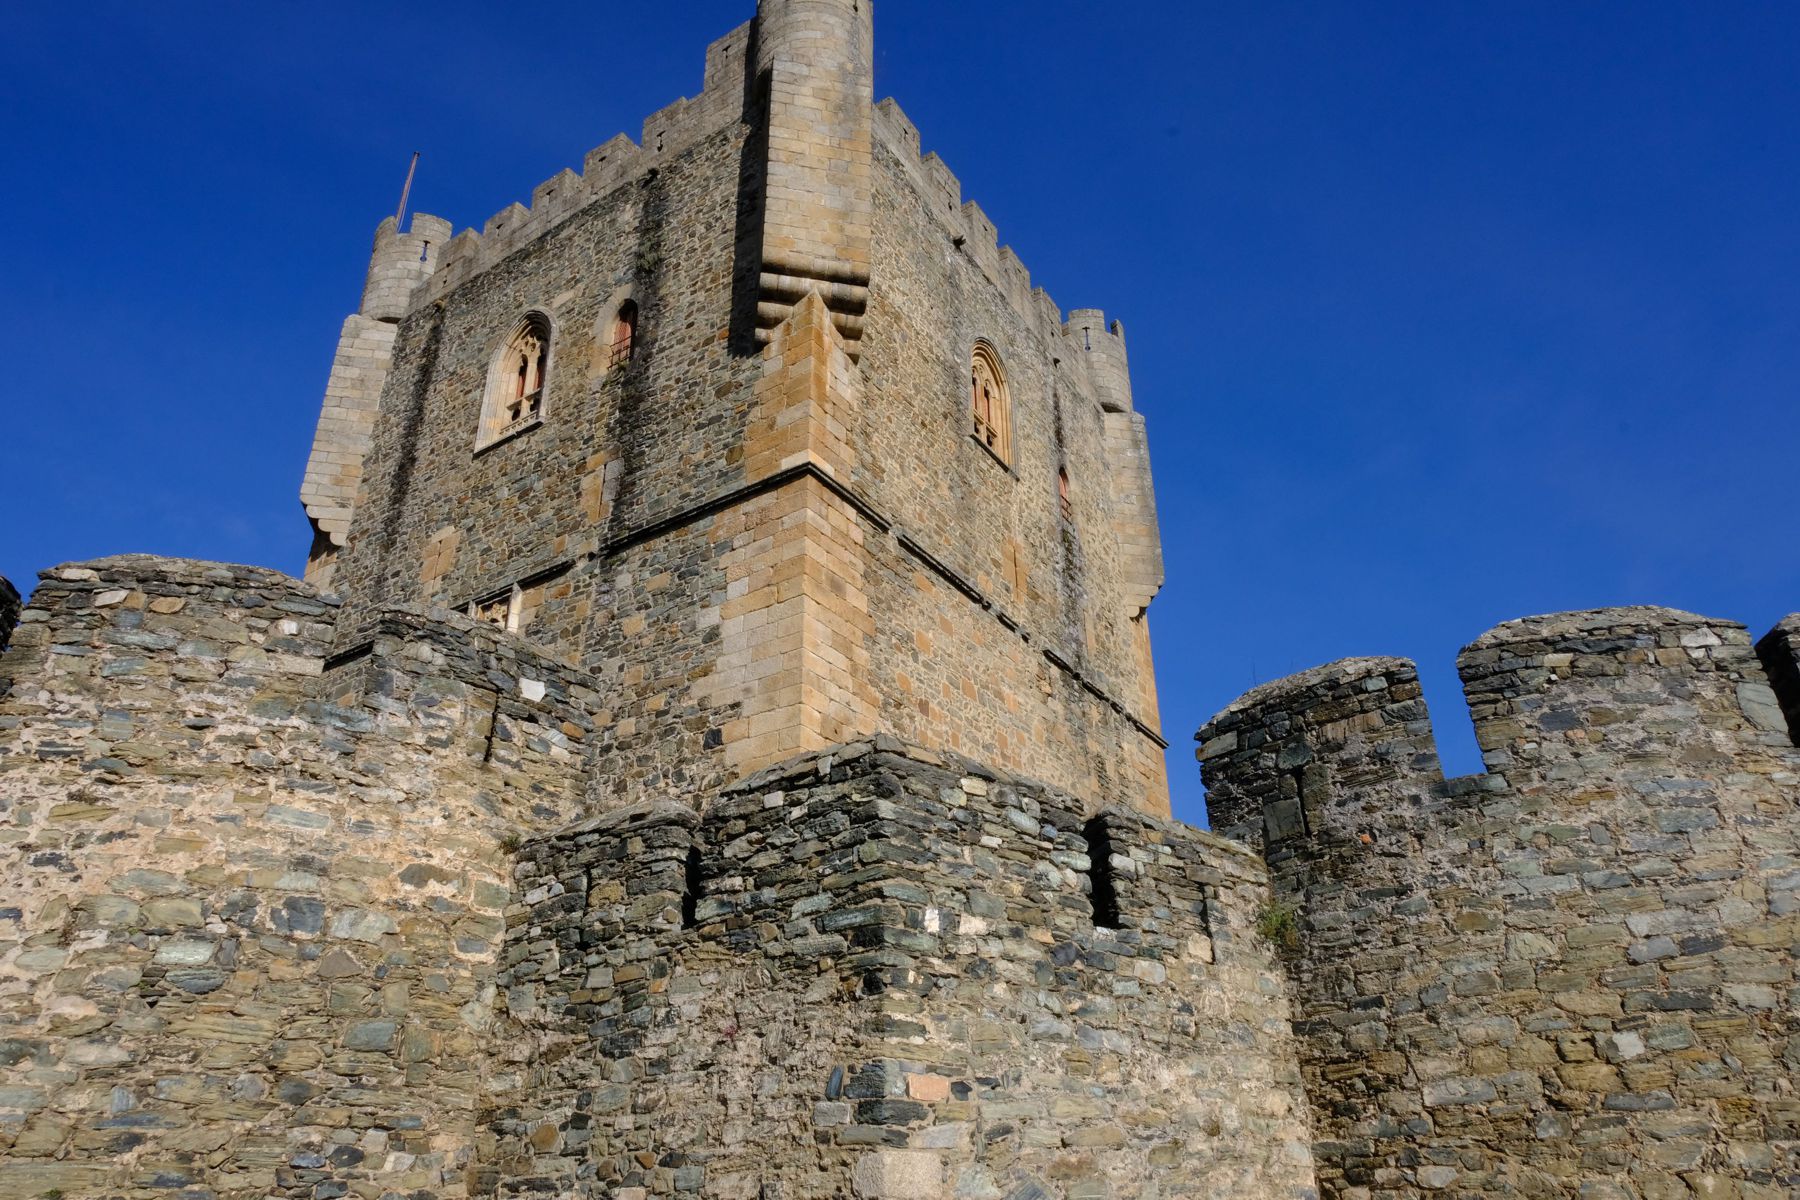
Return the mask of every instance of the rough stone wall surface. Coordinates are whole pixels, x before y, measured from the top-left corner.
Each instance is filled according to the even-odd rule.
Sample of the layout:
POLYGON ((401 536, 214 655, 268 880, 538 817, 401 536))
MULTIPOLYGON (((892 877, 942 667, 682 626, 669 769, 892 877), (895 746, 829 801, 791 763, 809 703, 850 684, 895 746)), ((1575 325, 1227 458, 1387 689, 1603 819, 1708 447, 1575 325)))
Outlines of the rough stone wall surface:
POLYGON ((302 584, 262 569, 136 557, 81 564, 47 572, 0 667, 0 1195, 16 1197, 463 1195, 495 1016, 493 988, 511 885, 508 844, 579 817, 588 711, 597 706, 581 675, 490 629, 395 612, 374 623, 369 640, 326 668, 338 608, 302 584))
POLYGON ((596 818, 522 849, 502 983, 507 1018, 479 1184, 502 1195, 763 1197, 1226 1196, 1258 1199, 1312 1196, 1312 1172, 1278 966, 1253 928, 1267 891, 1259 863, 1238 848, 1190 828, 1114 811, 1102 818, 1118 926, 1096 927, 1091 834, 1077 800, 979 767, 883 739, 786 764, 725 791, 697 818, 688 805, 648 805, 596 818))
POLYGON ((1105 412, 1081 334, 1068 338, 1053 306, 1030 292, 1022 270, 991 256, 993 228, 971 229, 965 216, 948 228, 934 210, 911 125, 890 104, 877 145, 876 252, 863 354, 869 396, 860 410, 858 485, 905 535, 894 554, 875 546, 880 581, 870 600, 888 647, 873 657, 886 726, 906 738, 1029 769, 1077 793, 1166 814, 1168 801, 1143 609, 1156 589, 1138 580, 1121 526, 1138 529, 1143 547, 1155 529, 1146 454, 1120 479, 1109 451, 1109 422, 1137 417, 1105 412), (971 436, 968 414, 969 356, 978 338, 992 343, 1003 357, 1012 403, 1012 458, 1002 464, 971 436), (1058 497, 1058 470, 1069 472, 1071 504, 1066 516, 1058 497))
POLYGON ((1515 621, 1476 641, 1458 660, 1489 772, 1445 782, 1413 665, 1397 659, 1350 660, 1252 691, 1200 731, 1213 824, 1263 847, 1281 901, 1269 921, 1288 938, 1300 1052, 1320 1138, 1316 1146, 1323 1194, 1350 1200, 1438 1195, 1768 1200, 1800 1194, 1796 943, 1800 941, 1800 761, 1773 690, 1742 626, 1667 610, 1627 609, 1515 621))
MULTIPOLYGON (((727 354, 740 131, 722 131, 665 162, 655 174, 619 187, 404 320, 369 462, 367 491, 341 570, 348 606, 357 611, 392 603, 466 605, 555 567, 591 565, 602 546, 712 500, 743 483, 737 460, 757 361, 727 354), (493 356, 524 313, 544 312, 553 327, 551 375, 541 424, 478 452, 476 436, 493 356), (637 355, 627 363, 611 362, 612 323, 627 298, 642 311, 637 355), (429 545, 446 528, 459 534, 454 559, 442 571, 426 572, 429 545)), ((578 657, 582 628, 549 628, 535 638, 578 657)))

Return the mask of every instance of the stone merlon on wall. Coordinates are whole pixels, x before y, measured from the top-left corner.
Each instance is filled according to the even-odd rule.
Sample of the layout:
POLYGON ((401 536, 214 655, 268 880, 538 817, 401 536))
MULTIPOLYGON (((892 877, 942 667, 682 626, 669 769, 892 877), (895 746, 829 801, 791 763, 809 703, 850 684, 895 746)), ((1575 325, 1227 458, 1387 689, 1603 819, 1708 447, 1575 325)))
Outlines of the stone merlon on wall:
POLYGON ((1081 800, 962 758, 879 737, 792 759, 718 792, 705 811, 651 802, 591 819, 521 847, 501 985, 508 1014, 490 1118, 496 1145, 480 1186, 522 1179, 565 1195, 596 1174, 624 1196, 655 1185, 656 1164, 676 1163, 680 1191, 718 1197, 850 1195, 908 1200, 980 1196, 1202 1195, 1267 1200, 1312 1198, 1307 1132, 1273 955, 1254 929, 1265 894, 1261 864, 1242 848, 1187 826, 1115 810, 1083 822, 1081 800))
POLYGON ((1414 664, 1397 658, 1350 659, 1259 687, 1199 731, 1213 827, 1262 847, 1283 920, 1300 1058, 1315 1122, 1320 1194, 1328 1200, 1453 1196, 1786 1198, 1800 1193, 1800 1104, 1794 1097, 1793 997, 1800 993, 1800 758, 1786 717, 1799 693, 1793 617, 1755 648, 1742 624, 1650 607, 1559 614, 1506 623, 1478 639, 1457 660, 1487 773, 1445 781, 1414 664))

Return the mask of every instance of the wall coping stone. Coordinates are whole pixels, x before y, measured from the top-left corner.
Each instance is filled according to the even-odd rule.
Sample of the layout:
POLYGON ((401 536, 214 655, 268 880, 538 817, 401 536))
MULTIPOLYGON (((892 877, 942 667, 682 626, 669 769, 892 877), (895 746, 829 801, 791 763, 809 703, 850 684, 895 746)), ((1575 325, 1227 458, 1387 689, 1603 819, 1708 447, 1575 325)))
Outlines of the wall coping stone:
POLYGON ((40 584, 81 591, 79 585, 88 585, 87 590, 104 589, 106 585, 128 582, 151 582, 182 586, 252 586, 261 589, 277 589, 315 601, 328 608, 339 608, 339 602, 300 580, 282 572, 267 567, 135 553, 65 563, 39 573, 40 584))
POLYGON ((1465 652, 1522 642, 1547 640, 1639 626, 1647 631, 1668 628, 1721 627, 1744 629, 1742 623, 1659 606, 1627 606, 1623 607, 1572 611, 1528 617, 1505 622, 1483 634, 1466 648, 1465 652))
MULTIPOLYGON (((749 778, 718 790, 718 800, 742 799, 756 793, 779 789, 780 785, 819 780, 848 765, 872 758, 871 767, 885 763, 902 763, 937 768, 997 784, 1022 788, 1079 813, 1087 810, 1080 798, 1029 777, 1017 776, 953 752, 932 750, 883 733, 866 740, 844 743, 806 753, 764 769, 749 778)), ((1127 820, 1174 837, 1188 839, 1225 854, 1254 869, 1259 878, 1264 874, 1263 855, 1239 842, 1172 818, 1161 818, 1123 807, 1107 807, 1092 815, 1103 815, 1113 821, 1127 820)))
POLYGON ((1196 740, 1206 740, 1210 729, 1232 715, 1267 706, 1305 693, 1359 680, 1401 672, 1416 672, 1416 665, 1408 658, 1375 656, 1345 658, 1262 684, 1246 692, 1211 718, 1196 735, 1196 740))

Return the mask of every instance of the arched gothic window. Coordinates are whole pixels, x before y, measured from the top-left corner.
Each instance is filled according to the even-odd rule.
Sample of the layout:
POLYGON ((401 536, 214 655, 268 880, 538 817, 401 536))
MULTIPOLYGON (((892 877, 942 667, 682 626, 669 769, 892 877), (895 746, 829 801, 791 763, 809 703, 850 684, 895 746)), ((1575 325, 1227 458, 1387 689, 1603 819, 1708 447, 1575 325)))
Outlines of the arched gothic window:
POLYGON ((1010 397, 997 352, 987 342, 978 342, 973 351, 971 373, 971 399, 973 419, 973 432, 976 439, 1002 462, 1010 465, 1011 455, 1010 397))
POLYGON ((487 445, 527 429, 540 421, 545 411, 551 359, 551 326, 546 316, 533 312, 523 318, 496 358, 491 370, 478 444, 487 445))
POLYGON ((635 355, 639 316, 638 304, 632 300, 626 300, 619 308, 613 326, 608 365, 615 367, 621 366, 632 360, 635 355))

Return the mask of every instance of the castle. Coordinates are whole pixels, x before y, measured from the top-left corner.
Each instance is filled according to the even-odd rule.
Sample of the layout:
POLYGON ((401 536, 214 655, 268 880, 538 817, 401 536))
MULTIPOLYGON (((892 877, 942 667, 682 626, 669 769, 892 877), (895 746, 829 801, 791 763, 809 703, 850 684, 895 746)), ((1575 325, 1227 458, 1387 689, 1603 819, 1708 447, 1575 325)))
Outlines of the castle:
POLYGON ((1647 1200, 1800 1196, 1800 616, 1754 645, 1742 626, 1656 608, 1539 617, 1490 632, 1460 660, 1488 772, 1445 781, 1411 664, 1358 658, 1256 689, 1200 731, 1214 834, 1171 821, 1145 613, 1163 581, 1144 420, 1134 411, 1123 329, 1096 310, 1059 311, 891 100, 875 103, 868 0, 760 0, 756 18, 708 48, 704 86, 469 233, 428 215, 380 225, 359 310, 345 321, 301 495, 314 535, 304 582, 264 569, 130 555, 46 570, 27 606, 1 581, 0 1197, 307 1198, 590 1197, 1365 1200, 1490 1196, 1647 1200))

